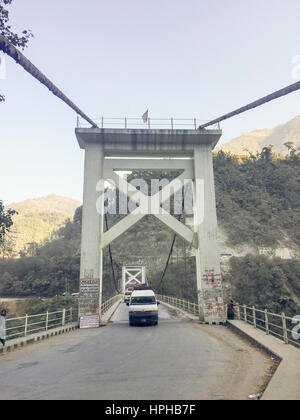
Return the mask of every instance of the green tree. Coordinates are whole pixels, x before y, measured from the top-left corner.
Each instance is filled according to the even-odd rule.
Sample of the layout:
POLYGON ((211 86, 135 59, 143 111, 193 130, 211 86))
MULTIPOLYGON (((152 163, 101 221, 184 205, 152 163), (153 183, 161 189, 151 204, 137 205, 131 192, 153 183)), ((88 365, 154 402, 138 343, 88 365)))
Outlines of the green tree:
MULTIPOLYGON (((24 49, 26 48, 30 38, 34 36, 30 30, 23 30, 21 34, 18 34, 13 31, 9 23, 10 19, 9 12, 7 6, 10 6, 13 0, 0 0, 0 34, 10 41, 13 45, 19 48, 24 49)), ((0 102, 5 101, 5 97, 2 95, 0 95, 0 102)), ((1 41, 0 46, 1 48, 1 41)))
POLYGON ((15 288, 15 284, 17 280, 18 282, 18 277, 11 274, 7 272, 3 272, 5 273, 1 276, 0 293, 2 296, 6 296, 11 297, 9 296, 14 296, 15 292, 14 293, 15 288))
POLYGON ((262 150, 261 155, 261 159, 267 162, 268 162, 272 161, 273 155, 272 148, 273 150, 274 145, 269 145, 268 147, 264 147, 262 150))
POLYGON ((284 146, 288 149, 289 153, 289 158, 293 161, 299 161, 300 159, 300 154, 298 151, 297 153, 296 147, 294 143, 294 142, 289 141, 289 142, 284 143, 284 146))
POLYGON ((2 251, 6 243, 6 238, 13 224, 12 216, 17 213, 16 211, 11 209, 5 210, 5 208, 2 201, 0 199, 0 247, 2 251))
POLYGON ((36 242, 29 242, 24 248, 24 249, 19 252, 20 257, 24 257, 28 256, 29 257, 33 257, 37 255, 38 253, 39 248, 39 244, 36 242))
POLYGON ((15 251, 15 238, 11 235, 8 233, 7 233, 4 239, 4 241, 1 247, 0 248, 0 254, 3 254, 0 256, 4 259, 9 258, 13 258, 17 255, 15 251))

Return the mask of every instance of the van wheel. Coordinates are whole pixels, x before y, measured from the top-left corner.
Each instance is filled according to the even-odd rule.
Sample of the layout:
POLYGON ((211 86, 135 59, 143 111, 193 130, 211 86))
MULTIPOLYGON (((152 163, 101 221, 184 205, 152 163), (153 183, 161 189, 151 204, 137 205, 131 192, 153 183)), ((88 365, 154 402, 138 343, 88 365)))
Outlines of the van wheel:
POLYGON ((131 327, 136 325, 135 324, 135 323, 131 321, 130 320, 129 324, 131 327))

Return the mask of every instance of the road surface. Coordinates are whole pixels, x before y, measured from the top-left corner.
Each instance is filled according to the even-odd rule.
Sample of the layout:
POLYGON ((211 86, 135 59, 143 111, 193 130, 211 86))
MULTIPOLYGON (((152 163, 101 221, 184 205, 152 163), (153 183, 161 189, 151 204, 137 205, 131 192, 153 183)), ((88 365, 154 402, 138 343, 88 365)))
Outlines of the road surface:
POLYGON ((65 399, 77 400, 82 399, 126 400, 153 399, 207 399, 247 399, 248 395, 258 392, 271 362, 268 357, 251 347, 225 327, 201 325, 182 318, 174 311, 169 312, 160 304, 159 326, 128 327, 128 307, 122 303, 107 327, 91 330, 82 330, 63 336, 52 338, 46 341, 0 357, 0 374, 2 385, 0 399, 46 399, 50 400, 65 399))

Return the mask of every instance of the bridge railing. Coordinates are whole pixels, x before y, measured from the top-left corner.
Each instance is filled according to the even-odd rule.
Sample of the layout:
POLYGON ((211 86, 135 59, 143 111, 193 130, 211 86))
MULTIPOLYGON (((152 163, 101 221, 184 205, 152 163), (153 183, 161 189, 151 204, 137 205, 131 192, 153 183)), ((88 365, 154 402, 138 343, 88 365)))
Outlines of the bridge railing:
POLYGON ((44 331, 46 331, 66 325, 73 322, 76 322, 78 318, 78 308, 72 308, 64 309, 59 311, 42 313, 33 315, 26 315, 21 317, 9 318, 6 319, 6 340, 10 340, 23 337, 27 337, 29 335, 44 331))
POLYGON ((119 294, 115 296, 114 296, 106 301, 101 305, 101 314, 104 314, 110 308, 119 300, 124 296, 120 294, 119 294))
POLYGON ((197 315, 199 314, 199 307, 197 303, 191 302, 184 299, 179 299, 175 297, 168 296, 162 295, 157 294, 157 299, 164 302, 183 310, 192 314, 197 315))
MULTIPOLYGON (((143 121, 141 117, 137 118, 131 118, 123 117, 119 118, 109 117, 102 117, 98 118, 94 118, 93 121, 98 124, 99 128, 110 128, 133 129, 168 129, 172 130, 179 129, 184 129, 197 130, 200 125, 209 121, 207 120, 202 120, 195 118, 148 118, 146 122, 143 121)), ((82 128, 89 127, 89 124, 79 117, 77 119, 77 128, 82 128)), ((220 124, 218 123, 211 126, 210 129, 220 130, 220 124)))
MULTIPOLYGON (((299 348, 300 348, 300 317, 294 317, 294 318, 286 316, 285 313, 277 314, 267 311, 267 309, 263 310, 258 309, 255 307, 249 307, 246 305, 241 305, 237 303, 234 308, 235 318, 251 325, 255 328, 260 329, 266 332, 266 334, 275 336, 287 344, 291 344, 299 348)), ((174 297, 156 294, 157 299, 195 315, 199 315, 199 308, 198 304, 174 297)), ((224 310, 227 311, 227 305, 224 305, 224 310)))
MULTIPOLYGON (((8 318, 6 320, 5 336, 7 341, 24 337, 41 332, 64 326, 78 321, 78 307, 72 307, 67 309, 63 309, 59 311, 52 312, 48 311, 45 313, 30 315, 25 315, 20 317, 8 318)), ((103 314, 117 301, 121 299, 122 295, 117 295, 104 302, 101 306, 101 314, 103 314)))
POLYGON ((267 335, 272 335, 278 338, 283 341, 287 344, 291 344, 295 346, 300 348, 300 336, 295 329, 296 324, 300 324, 300 319, 293 318, 286 316, 283 312, 279 315, 268 311, 267 309, 263 310, 258 309, 255 307, 249 307, 245 305, 236 304, 234 310, 236 319, 241 320, 251 325, 255 328, 265 331, 267 335), (296 340, 298 335, 298 341, 296 340))

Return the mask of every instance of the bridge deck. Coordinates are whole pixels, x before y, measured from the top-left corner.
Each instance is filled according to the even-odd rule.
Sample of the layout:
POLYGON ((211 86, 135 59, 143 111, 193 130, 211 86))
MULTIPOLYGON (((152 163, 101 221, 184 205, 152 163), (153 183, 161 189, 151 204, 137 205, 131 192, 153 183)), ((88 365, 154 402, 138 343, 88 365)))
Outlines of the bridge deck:
POLYGON ((0 399, 122 399, 126 400, 147 399, 247 399, 249 394, 257 393, 264 379, 264 374, 270 365, 270 359, 254 349, 230 331, 224 327, 210 327, 183 319, 174 311, 168 312, 161 304, 159 325, 155 327, 128 327, 128 308, 122 303, 108 327, 92 330, 82 330, 66 336, 61 336, 35 346, 31 346, 17 352, 3 355, 0 359, 0 375, 6 383, 0 394, 0 399))

